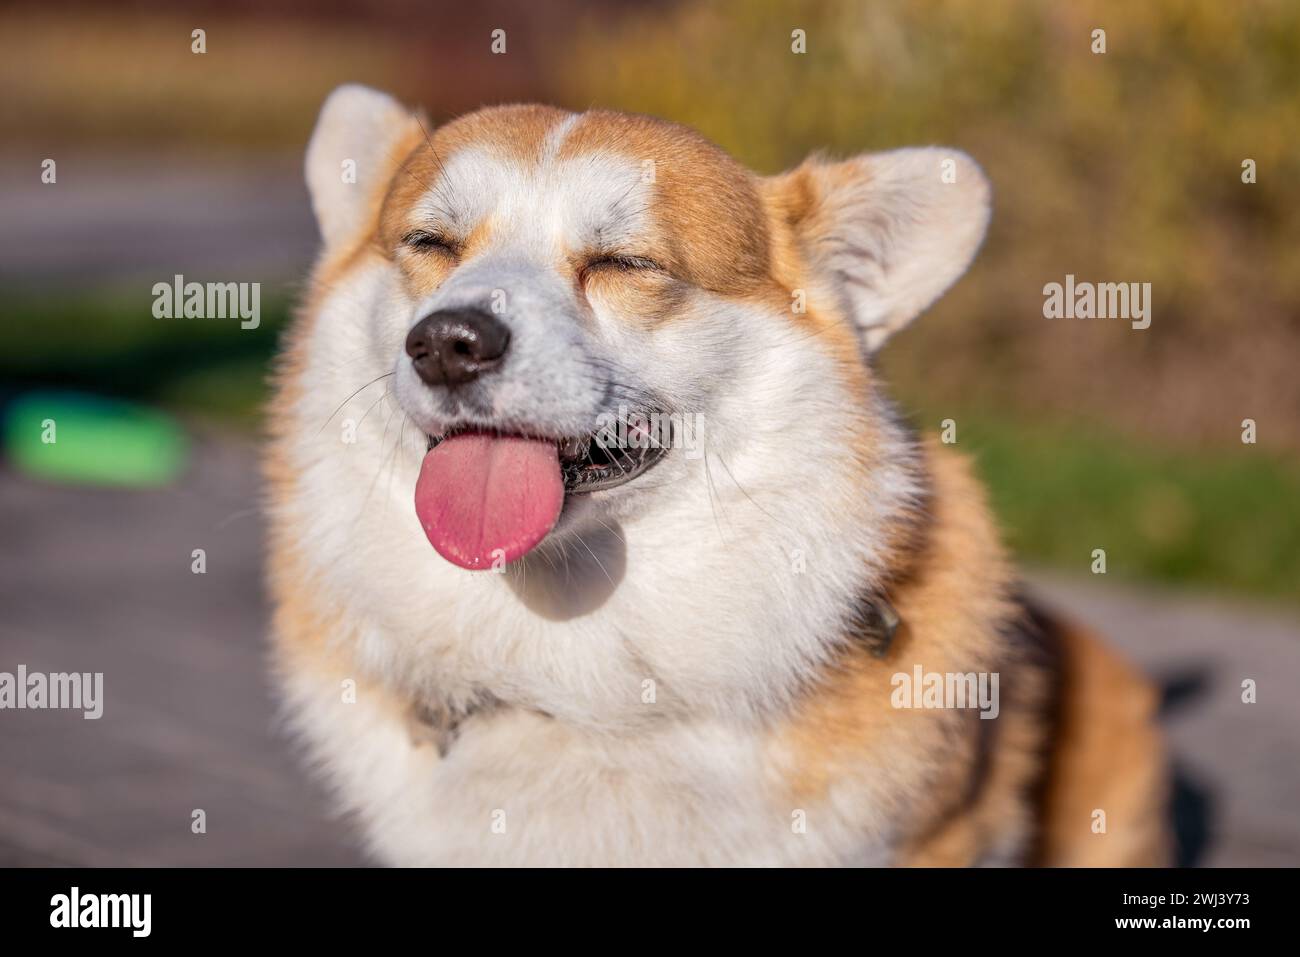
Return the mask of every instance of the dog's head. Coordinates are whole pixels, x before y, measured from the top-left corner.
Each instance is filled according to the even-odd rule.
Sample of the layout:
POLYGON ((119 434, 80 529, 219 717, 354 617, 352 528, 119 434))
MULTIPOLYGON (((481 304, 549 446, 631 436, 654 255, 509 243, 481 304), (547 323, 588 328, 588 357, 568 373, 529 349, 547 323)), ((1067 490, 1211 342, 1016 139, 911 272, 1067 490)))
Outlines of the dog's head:
POLYGON ((357 383, 340 371, 360 353, 392 373, 394 397, 426 447, 415 490, 415 508, 428 539, 444 558, 469 569, 510 562, 585 519, 624 519, 692 470, 726 475, 747 493, 822 494, 801 485, 820 466, 863 461, 853 448, 870 429, 868 355, 933 301, 965 270, 984 234, 989 190, 979 168, 961 152, 929 148, 864 155, 838 163, 815 159, 780 177, 756 177, 692 130, 660 120, 605 111, 575 114, 536 105, 487 108, 434 129, 384 94, 348 85, 326 102, 307 154, 307 177, 325 248, 317 279, 325 286, 361 265, 382 277, 367 296, 365 328, 347 330, 349 356, 340 351, 331 398, 343 399, 357 383))

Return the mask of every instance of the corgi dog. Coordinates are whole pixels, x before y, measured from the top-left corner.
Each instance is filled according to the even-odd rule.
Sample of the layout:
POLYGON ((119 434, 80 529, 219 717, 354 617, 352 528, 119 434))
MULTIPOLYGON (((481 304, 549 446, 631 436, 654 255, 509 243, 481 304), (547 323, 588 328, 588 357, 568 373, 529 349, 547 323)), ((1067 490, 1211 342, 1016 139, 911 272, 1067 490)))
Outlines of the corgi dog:
POLYGON ((385 94, 350 84, 328 96, 306 153, 306 178, 324 246, 278 367, 266 455, 275 671, 288 720, 378 861, 395 865, 1153 865, 1165 860, 1165 772, 1150 686, 1100 642, 1022 601, 980 487, 963 457, 907 427, 882 393, 871 356, 963 274, 986 233, 991 189, 979 167, 962 152, 927 147, 808 162, 779 176, 756 176, 691 129, 645 116, 518 105, 484 108, 436 128, 385 94))

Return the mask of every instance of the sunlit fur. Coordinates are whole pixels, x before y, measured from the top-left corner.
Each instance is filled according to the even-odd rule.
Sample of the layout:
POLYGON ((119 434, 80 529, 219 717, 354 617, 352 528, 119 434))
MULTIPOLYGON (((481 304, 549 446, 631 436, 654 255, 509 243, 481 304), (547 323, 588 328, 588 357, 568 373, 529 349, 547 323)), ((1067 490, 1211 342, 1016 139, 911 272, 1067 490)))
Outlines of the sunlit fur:
POLYGON ((289 718, 378 860, 399 864, 665 864, 1000 863, 1026 859, 1035 833, 1031 795, 1046 739, 1047 673, 1020 660, 1007 643, 1011 578, 978 488, 961 461, 912 435, 880 393, 867 356, 961 275, 982 239, 990 193, 979 168, 957 151, 916 150, 809 164, 779 178, 757 178, 692 131, 650 118, 527 107, 489 108, 435 129, 378 92, 346 86, 328 100, 308 151, 307 176, 324 242, 311 290, 285 346, 267 456, 276 664, 289 718), (623 402, 701 417, 699 453, 678 450, 630 485, 573 499, 544 545, 501 574, 462 571, 440 558, 423 535, 411 500, 427 437, 454 423, 564 436, 592 430, 599 412, 623 402), (512 337, 509 358, 473 404, 423 385, 402 352, 406 331, 430 309, 485 302, 499 292, 512 337), (962 715, 892 709, 888 677, 919 660, 932 670, 1000 669, 1025 675, 1002 715, 1001 774, 977 800, 964 803, 981 746, 962 715), (870 658, 857 640, 855 610, 866 594, 888 594, 906 622, 888 660, 870 658), (412 707, 466 717, 446 757, 413 733, 412 707), (609 249, 648 257, 662 269, 625 271, 586 265, 609 249), (437 229, 450 250, 412 249, 403 239, 416 229, 437 229), (955 163, 956 184, 940 179, 942 160, 955 163))

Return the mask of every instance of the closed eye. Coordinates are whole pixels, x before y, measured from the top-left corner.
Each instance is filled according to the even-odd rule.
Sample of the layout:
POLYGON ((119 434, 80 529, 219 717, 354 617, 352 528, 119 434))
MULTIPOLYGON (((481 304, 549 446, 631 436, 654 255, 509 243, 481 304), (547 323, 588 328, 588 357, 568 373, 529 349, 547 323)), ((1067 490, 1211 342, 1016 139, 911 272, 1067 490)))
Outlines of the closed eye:
POLYGON ((437 251, 455 255, 457 251, 455 244, 449 239, 439 234, 425 230, 413 230, 402 237, 402 246, 419 251, 437 251))
POLYGON ((588 270, 595 269, 613 268, 625 271, 643 270, 654 271, 662 271, 663 267, 656 261, 647 257, 627 255, 607 255, 590 260, 584 268, 588 270))

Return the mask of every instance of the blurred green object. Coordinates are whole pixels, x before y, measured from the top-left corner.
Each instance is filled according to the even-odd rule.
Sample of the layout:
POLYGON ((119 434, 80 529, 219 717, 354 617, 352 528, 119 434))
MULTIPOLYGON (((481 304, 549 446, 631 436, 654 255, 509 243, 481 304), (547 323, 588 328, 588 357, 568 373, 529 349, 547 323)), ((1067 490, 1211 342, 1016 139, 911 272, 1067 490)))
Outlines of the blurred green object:
POLYGON ((177 422, 165 413, 120 400, 72 392, 42 391, 20 394, 5 411, 3 437, 6 456, 16 469, 34 478, 55 482, 133 487, 155 487, 168 484, 178 476, 188 457, 188 440, 177 422))

